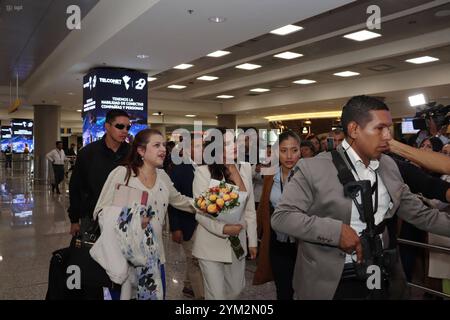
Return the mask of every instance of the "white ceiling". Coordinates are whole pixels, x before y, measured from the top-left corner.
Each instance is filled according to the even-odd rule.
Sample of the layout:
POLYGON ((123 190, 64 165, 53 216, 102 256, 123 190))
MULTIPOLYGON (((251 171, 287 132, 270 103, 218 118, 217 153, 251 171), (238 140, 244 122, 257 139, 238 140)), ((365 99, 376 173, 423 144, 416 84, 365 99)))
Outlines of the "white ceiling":
MULTIPOLYGON (((321 110, 338 110, 346 98, 355 94, 371 94, 385 96, 395 116, 403 116, 414 112, 406 104, 406 98, 411 92, 424 91, 430 99, 437 99, 445 103, 450 95, 450 57, 448 47, 450 43, 450 19, 435 17, 436 12, 450 9, 449 1, 412 0, 407 2, 382 0, 364 1, 326 0, 316 1, 282 0, 132 0, 100 0, 84 17, 81 30, 71 31, 21 85, 21 95, 28 105, 43 103, 54 104, 63 106, 62 123, 65 127, 81 128, 80 114, 74 111, 80 108, 82 99, 82 77, 91 67, 106 66, 137 69, 161 78, 154 83, 150 83, 149 98, 149 112, 162 111, 166 117, 149 117, 150 123, 189 124, 194 120, 183 117, 187 112, 213 123, 217 114, 228 113, 238 114, 238 123, 244 125, 265 123, 264 116, 321 110), (381 6, 383 20, 380 38, 359 43, 342 38, 343 34, 364 28, 367 17, 365 10, 371 3, 381 6), (438 63, 420 66, 405 64, 403 57, 419 55, 425 52, 441 56, 438 63), (287 37, 268 35, 268 31, 290 23, 305 26, 305 29, 287 37), (303 58, 285 62, 270 57, 283 49, 305 53, 303 58), (359 69, 361 77, 341 80, 329 75, 336 69, 359 69), (236 72, 235 64, 259 61, 268 65, 255 72, 236 72), (214 50, 231 48, 236 52, 221 61, 203 57, 214 50), (196 84, 197 75, 227 73, 223 80, 196 84), (294 78, 315 77, 322 80, 311 86, 291 85, 294 78), (255 86, 273 87, 272 92, 256 96, 247 96, 246 91, 255 86), (165 86, 172 83, 187 83, 188 88, 179 92, 168 91, 165 86), (183 71, 170 69, 175 65, 190 62, 196 64, 194 68, 183 71), (229 101, 220 101, 214 98, 218 94, 231 93, 237 97, 229 101), (388 65, 394 68, 380 73, 366 69, 378 65, 388 65), (207 21, 212 16, 227 17, 225 22, 218 24, 207 21), (136 59, 137 54, 148 54, 150 59, 136 59)), ((0 119, 32 116, 32 107, 21 107, 21 111, 12 115, 6 113, 9 97, 9 88, 0 87, 0 119)), ((51 41, 41 33, 33 35, 45 42, 51 41)))

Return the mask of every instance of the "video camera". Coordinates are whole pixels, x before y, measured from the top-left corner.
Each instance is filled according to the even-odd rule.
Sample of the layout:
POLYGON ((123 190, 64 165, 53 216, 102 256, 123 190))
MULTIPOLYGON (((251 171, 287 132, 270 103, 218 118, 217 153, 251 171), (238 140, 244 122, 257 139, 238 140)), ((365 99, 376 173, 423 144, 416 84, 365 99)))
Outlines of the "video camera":
POLYGON ((444 106, 441 104, 437 105, 435 101, 427 104, 422 110, 417 111, 414 119, 413 120, 413 125, 414 129, 419 130, 430 130, 429 124, 429 120, 433 120, 438 130, 444 126, 449 124, 450 120, 450 115, 447 114, 450 112, 450 105, 444 106))

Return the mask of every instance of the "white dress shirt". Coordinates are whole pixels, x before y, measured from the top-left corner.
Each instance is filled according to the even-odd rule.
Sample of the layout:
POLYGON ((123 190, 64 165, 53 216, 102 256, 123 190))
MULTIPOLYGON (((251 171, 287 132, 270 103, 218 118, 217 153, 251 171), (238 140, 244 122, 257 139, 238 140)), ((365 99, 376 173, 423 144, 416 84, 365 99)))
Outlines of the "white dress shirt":
MULTIPOLYGON (((375 195, 378 193, 378 205, 377 210, 374 216, 375 222, 375 226, 382 222, 386 213, 391 205, 391 199, 386 187, 377 171, 379 164, 379 160, 371 160, 367 168, 359 156, 349 144, 346 140, 343 140, 342 146, 346 152, 356 171, 351 170, 356 180, 370 180, 372 186, 375 182, 378 174, 378 192, 374 192, 372 196, 373 203, 375 200, 375 195)), ((360 215, 354 202, 352 202, 351 221, 350 225, 359 235, 366 228, 366 224, 360 220, 360 215)), ((347 254, 345 263, 352 263, 352 256, 347 254)), ((359 203, 361 203, 360 193, 358 194, 357 199, 359 203)))
POLYGON ((53 149, 53 150, 49 152, 46 156, 47 159, 55 165, 64 165, 65 155, 64 150, 53 149))

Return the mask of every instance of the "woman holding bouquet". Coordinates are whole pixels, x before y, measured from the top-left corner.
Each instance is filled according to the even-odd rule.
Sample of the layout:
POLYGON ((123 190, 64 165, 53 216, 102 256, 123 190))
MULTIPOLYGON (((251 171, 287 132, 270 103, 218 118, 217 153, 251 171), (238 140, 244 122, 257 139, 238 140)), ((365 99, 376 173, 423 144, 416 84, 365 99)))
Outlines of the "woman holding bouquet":
MULTIPOLYGON (((150 268, 146 265, 143 269, 147 274, 138 275, 138 296, 133 289, 130 298, 158 299, 162 298, 165 291, 165 280, 164 269, 165 257, 162 234, 162 230, 169 204, 174 207, 183 211, 195 213, 196 211, 193 205, 193 199, 182 195, 175 189, 169 177, 162 168, 166 154, 165 141, 162 135, 158 130, 150 129, 144 129, 137 134, 132 144, 130 152, 125 161, 124 166, 120 166, 111 172, 103 188, 95 209, 95 215, 101 214, 103 208, 108 213, 106 208, 113 206, 114 190, 117 184, 126 184, 130 187, 148 192, 147 203, 143 205, 147 212, 142 219, 142 227, 146 235, 153 235, 153 239, 148 239, 147 245, 154 242, 153 251, 154 256, 146 258, 160 267, 153 267, 151 275, 149 272, 150 268)), ((128 223, 127 217, 121 217, 122 224, 128 223)), ((126 230, 121 224, 121 229, 126 230)), ((128 229, 132 228, 129 223, 128 229)), ((121 248, 123 253, 125 248, 121 248)))
POLYGON ((270 222, 270 218, 282 195, 284 187, 288 182, 288 178, 301 155, 300 150, 300 138, 295 132, 287 130, 279 135, 278 146, 277 150, 272 150, 279 153, 279 168, 274 175, 268 175, 264 177, 264 182, 263 189, 257 213, 258 229, 258 234, 262 236, 257 267, 254 277, 253 285, 263 284, 274 280, 276 287, 278 300, 293 300, 293 294, 292 281, 297 252, 297 247, 296 240, 284 234, 274 231, 271 227, 270 222))
POLYGON ((209 188, 212 179, 226 182, 239 188, 239 206, 232 210, 241 210, 241 217, 238 224, 227 224, 202 215, 197 214, 196 218, 199 223, 194 235, 193 255, 198 259, 204 281, 205 299, 212 300, 237 299, 245 285, 245 261, 247 244, 246 235, 249 242, 249 252, 252 259, 256 259, 257 249, 256 216, 254 201, 252 181, 252 170, 249 163, 236 164, 237 152, 233 134, 222 129, 223 141, 223 164, 217 163, 201 166, 196 170, 193 183, 193 193, 195 198, 201 195, 209 188), (236 249, 236 240, 238 247, 240 242, 240 250, 236 249), (227 150, 234 150, 229 152, 227 157, 227 150))

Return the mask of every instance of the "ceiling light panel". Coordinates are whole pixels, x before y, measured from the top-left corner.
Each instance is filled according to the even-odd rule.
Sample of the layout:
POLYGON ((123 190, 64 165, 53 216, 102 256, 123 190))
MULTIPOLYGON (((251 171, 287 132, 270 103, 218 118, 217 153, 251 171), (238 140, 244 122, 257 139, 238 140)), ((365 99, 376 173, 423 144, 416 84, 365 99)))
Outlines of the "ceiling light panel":
POLYGON ((175 65, 174 69, 184 70, 190 68, 194 66, 191 64, 181 64, 176 66, 175 65))
POLYGON ((405 61, 409 63, 417 64, 421 64, 433 62, 438 61, 439 59, 434 57, 428 56, 421 56, 423 57, 419 57, 406 60, 405 61))
POLYGON ((167 88, 180 90, 186 88, 186 86, 182 85, 169 85, 167 88))
POLYGON ((360 75, 360 73, 351 71, 344 71, 342 72, 334 73, 335 76, 344 77, 350 77, 360 75))
POLYGON ((381 37, 381 34, 380 34, 366 30, 361 30, 363 31, 360 31, 348 34, 343 36, 345 38, 350 39, 356 41, 360 41, 358 42, 369 40, 374 38, 381 37))
POLYGON ((261 67, 261 65, 258 65, 249 63, 245 63, 240 65, 239 65, 234 68, 236 68, 244 70, 252 70, 257 69, 261 67))
POLYGON ((270 31, 270 33, 283 36, 286 35, 296 32, 303 29, 304 28, 299 26, 293 25, 288 25, 281 27, 274 30, 270 31))
POLYGON ((304 55, 302 54, 287 51, 285 52, 274 55, 274 57, 281 58, 281 59, 285 59, 289 60, 301 57, 304 55))
POLYGON ((218 50, 218 51, 213 52, 207 55, 209 57, 216 57, 216 58, 224 56, 229 54, 232 52, 222 50, 218 50))
POLYGON ((203 76, 196 78, 197 80, 208 81, 213 81, 219 79, 219 78, 214 76, 210 76, 204 75, 206 76, 203 76))

